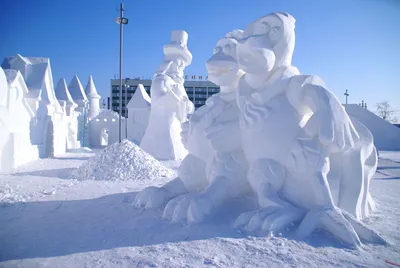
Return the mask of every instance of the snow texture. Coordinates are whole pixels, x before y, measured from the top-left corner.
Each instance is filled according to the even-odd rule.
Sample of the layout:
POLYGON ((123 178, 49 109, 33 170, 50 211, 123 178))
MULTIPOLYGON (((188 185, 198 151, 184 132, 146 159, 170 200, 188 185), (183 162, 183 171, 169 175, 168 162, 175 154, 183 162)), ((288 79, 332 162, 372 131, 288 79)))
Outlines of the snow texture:
POLYGON ((252 193, 257 199, 259 208, 244 213, 235 221, 235 227, 248 233, 260 231, 278 233, 288 227, 299 222, 296 233, 296 239, 304 240, 318 229, 324 230, 350 246, 359 247, 362 242, 381 244, 387 243, 371 227, 363 224, 361 220, 367 218, 376 207, 369 190, 370 181, 377 168, 377 155, 371 132, 362 124, 349 116, 334 94, 328 90, 321 78, 313 75, 303 75, 291 64, 295 41, 295 19, 289 14, 280 12, 264 16, 249 24, 244 31, 236 30, 228 34, 218 42, 213 55, 206 63, 209 79, 221 87, 221 93, 210 98, 205 108, 195 112, 188 125, 184 124, 182 140, 190 152, 179 168, 179 177, 159 188, 150 187, 137 194, 134 205, 146 208, 165 206, 163 216, 173 222, 199 222, 230 199, 252 193), (213 151, 210 156, 210 143, 213 151))
POLYGON ((55 108, 57 112, 61 111, 61 108, 56 98, 54 90, 53 80, 50 63, 50 59, 41 57, 24 57, 18 54, 14 57, 6 57, 1 66, 5 69, 10 69, 19 70, 24 78, 26 84, 29 89, 29 91, 34 90, 41 90, 37 98, 48 102, 55 108))
POLYGON ((124 181, 128 180, 133 181, 149 181, 164 177, 169 177, 174 175, 174 171, 167 168, 161 163, 145 152, 136 145, 128 140, 124 140, 120 143, 115 143, 105 148, 97 155, 91 158, 77 169, 77 170, 73 172, 72 177, 79 180, 94 180, 117 181, 124 181))
POLYGON ((92 149, 91 149, 87 147, 80 147, 82 148, 69 149, 68 152, 75 153, 87 153, 92 152, 92 149))
POLYGON ((192 56, 187 47, 188 34, 184 31, 172 31, 170 44, 164 45, 164 60, 159 69, 155 72, 151 87, 151 109, 149 122, 140 145, 144 150, 160 160, 175 160, 182 159, 186 156, 187 152, 182 143, 180 138, 181 124, 187 121, 188 115, 192 113, 194 109, 194 105, 188 98, 184 85, 184 68, 191 64, 192 56))
POLYGON ((136 144, 140 144, 141 141, 148 125, 150 113, 151 105, 151 99, 145 90, 142 84, 139 84, 136 89, 134 94, 129 102, 127 106, 128 112, 127 125, 128 123, 128 139, 136 143, 136 144))
MULTIPOLYGON (((30 126, 34 114, 25 97, 28 95, 28 89, 20 72, 15 70, 5 70, 5 72, 8 82, 0 78, 0 84, 1 91, 3 91, 5 103, 0 104, 0 161, 0 171, 9 171, 16 167, 38 158, 39 156, 38 147, 31 144, 31 139, 30 126)), ((4 72, 0 68, 0 76, 4 76, 4 72)))
POLYGON ((89 102, 89 108, 88 115, 89 119, 91 119, 95 117, 99 114, 100 110, 100 100, 101 96, 97 93, 97 90, 93 80, 93 78, 90 74, 89 79, 87 85, 85 89, 85 92, 89 102))
POLYGON ((78 107, 82 109, 86 108, 88 101, 88 100, 82 85, 77 75, 74 75, 68 86, 69 91, 75 103, 76 102, 78 105, 78 107))
POLYGON ((147 181, 142 184, 129 181, 114 182, 89 180, 77 181, 69 179, 70 172, 87 160, 94 153, 78 154, 68 153, 58 158, 37 160, 20 168, 13 173, 0 175, 0 188, 9 194, 0 207, 0 267, 8 268, 15 267, 119 267, 123 268, 140 267, 302 267, 310 268, 327 267, 374 267, 381 268, 396 267, 386 264, 386 259, 395 263, 400 263, 399 249, 400 243, 400 208, 397 203, 400 198, 400 152, 380 152, 379 166, 371 185, 371 190, 379 209, 367 220, 378 229, 391 244, 386 246, 365 244, 362 250, 350 250, 334 238, 323 232, 317 232, 305 241, 298 241, 293 238, 291 229, 273 236, 263 233, 249 235, 232 230, 232 225, 239 214, 255 206, 252 199, 240 198, 223 206, 212 214, 207 221, 194 225, 171 224, 161 218, 159 210, 145 210, 131 207, 131 203, 138 191, 147 186, 156 186, 166 181, 147 181))
POLYGON ((389 122, 381 118, 372 112, 356 104, 349 104, 344 106, 348 114, 356 119, 366 126, 370 130, 373 135, 374 139, 374 144, 378 150, 400 150, 400 129, 389 122))
POLYGON ((0 188, 0 204, 5 205, 12 203, 23 202, 25 202, 25 198, 22 196, 15 193, 11 187, 7 184, 0 188))
POLYGON ((68 106, 76 106, 76 103, 74 102, 68 89, 68 87, 64 78, 61 78, 59 81, 55 90, 56 96, 59 101, 65 101, 68 106))
MULTIPOLYGON (((119 114, 113 111, 114 110, 101 109, 98 115, 94 118, 89 121, 90 148, 102 148, 105 146, 113 144, 119 141, 119 114), (104 134, 107 134, 105 139, 104 134)), ((125 130, 124 132, 126 120, 123 116, 121 119, 122 139, 125 139, 125 130)))
POLYGON ((148 109, 151 105, 151 99, 149 95, 147 93, 143 85, 141 84, 139 84, 136 89, 135 92, 129 102, 127 106, 127 109, 148 109))

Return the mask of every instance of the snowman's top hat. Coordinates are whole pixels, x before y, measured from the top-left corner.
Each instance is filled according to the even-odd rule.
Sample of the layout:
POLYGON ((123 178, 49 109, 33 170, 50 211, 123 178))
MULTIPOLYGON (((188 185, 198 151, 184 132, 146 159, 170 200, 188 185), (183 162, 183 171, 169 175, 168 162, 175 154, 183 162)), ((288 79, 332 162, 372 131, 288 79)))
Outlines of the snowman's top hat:
POLYGON ((187 45, 188 35, 185 31, 181 30, 173 30, 171 34, 171 42, 163 47, 164 54, 167 56, 174 55, 178 55, 182 57, 185 65, 186 66, 190 65, 192 61, 192 56, 191 52, 187 49, 187 45))

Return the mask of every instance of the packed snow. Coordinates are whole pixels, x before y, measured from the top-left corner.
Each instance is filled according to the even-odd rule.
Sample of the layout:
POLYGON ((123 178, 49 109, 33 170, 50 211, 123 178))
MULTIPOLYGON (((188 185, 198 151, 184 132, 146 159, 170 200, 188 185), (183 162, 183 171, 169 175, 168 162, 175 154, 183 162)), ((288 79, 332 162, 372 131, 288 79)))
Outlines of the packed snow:
POLYGON ((374 139, 374 144, 378 150, 400 150, 400 129, 389 122, 381 118, 372 112, 356 104, 349 104, 345 105, 346 111, 349 115, 355 118, 363 124, 372 132, 374 139))
MULTIPOLYGON (((306 241, 297 241, 291 237, 290 232, 274 237, 262 236, 251 236, 235 231, 232 226, 237 216, 253 206, 251 200, 244 198, 224 206, 213 214, 208 221, 188 226, 179 223, 173 224, 162 219, 162 210, 144 210, 136 208, 131 205, 138 191, 150 185, 159 185, 168 179, 149 181, 142 184, 130 181, 99 181, 93 180, 79 181, 70 179, 70 173, 98 151, 89 153, 69 153, 54 159, 41 159, 23 166, 11 174, 0 174, 0 189, 6 189, 8 202, 3 197, 0 209, 0 267, 192 267, 387 267, 396 267, 386 264, 386 260, 400 264, 400 207, 397 202, 400 198, 400 152, 382 152, 378 170, 371 183, 371 190, 378 207, 377 211, 367 220, 391 243, 386 246, 364 245, 363 250, 353 250, 346 248, 325 233, 316 233, 306 241)), ((180 163, 174 163, 173 168, 180 163)))
POLYGON ((66 151, 73 153, 85 153, 92 152, 92 149, 91 149, 87 147, 81 147, 79 148, 69 149, 66 151))
POLYGON ((144 181, 155 180, 159 178, 171 177, 176 174, 174 171, 166 167, 161 163, 132 142, 128 140, 124 140, 120 143, 115 143, 107 147, 95 156, 89 159, 84 163, 75 171, 72 174, 72 178, 80 180, 95 180, 118 181, 144 181))

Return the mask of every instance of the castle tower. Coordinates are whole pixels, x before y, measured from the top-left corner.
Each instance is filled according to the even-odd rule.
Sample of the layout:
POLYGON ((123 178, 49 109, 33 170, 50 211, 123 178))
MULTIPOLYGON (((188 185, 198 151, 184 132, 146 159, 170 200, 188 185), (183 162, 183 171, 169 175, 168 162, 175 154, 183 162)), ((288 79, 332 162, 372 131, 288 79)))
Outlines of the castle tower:
POLYGON ((101 96, 98 94, 95 86, 93 80, 92 76, 90 74, 89 79, 89 80, 86 87, 85 92, 89 102, 89 105, 88 118, 91 119, 95 117, 99 114, 100 110, 100 100, 101 96))
POLYGON ((88 101, 85 93, 81 83, 77 75, 74 75, 68 87, 68 89, 73 100, 78 106, 78 112, 82 112, 86 109, 88 101))

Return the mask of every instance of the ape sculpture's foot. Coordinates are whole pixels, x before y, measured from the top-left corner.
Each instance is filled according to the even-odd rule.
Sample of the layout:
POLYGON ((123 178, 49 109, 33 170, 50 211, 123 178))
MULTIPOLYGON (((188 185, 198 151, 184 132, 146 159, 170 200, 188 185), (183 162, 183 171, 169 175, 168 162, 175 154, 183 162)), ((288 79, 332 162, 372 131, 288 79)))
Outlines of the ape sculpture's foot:
POLYGON ((143 207, 147 209, 154 208, 158 208, 164 205, 171 197, 171 193, 167 190, 161 187, 155 187, 151 186, 144 189, 137 194, 134 201, 133 200, 133 205, 137 207, 143 207))
POLYGON ((329 232, 346 244, 352 247, 359 248, 361 245, 361 241, 377 244, 385 244, 387 243, 378 233, 357 220, 347 212, 343 211, 336 207, 331 208, 320 208, 309 211, 297 230, 296 235, 297 238, 302 240, 306 238, 316 229, 321 229, 329 232))
POLYGON ((206 196, 199 194, 188 193, 177 197, 169 201, 164 211, 163 217, 174 222, 179 222, 183 221, 190 222, 199 222, 203 220, 207 215, 209 215, 214 205, 206 196))
POLYGON ((280 232, 292 223, 298 221, 303 217, 304 213, 297 209, 284 208, 280 207, 269 207, 258 210, 247 212, 240 215, 234 224, 234 228, 247 232, 252 232, 265 231, 271 233, 280 232))

